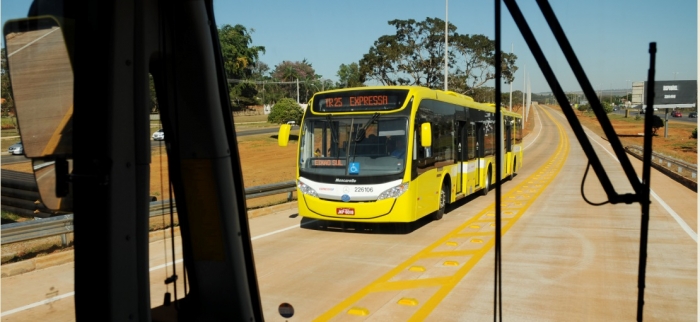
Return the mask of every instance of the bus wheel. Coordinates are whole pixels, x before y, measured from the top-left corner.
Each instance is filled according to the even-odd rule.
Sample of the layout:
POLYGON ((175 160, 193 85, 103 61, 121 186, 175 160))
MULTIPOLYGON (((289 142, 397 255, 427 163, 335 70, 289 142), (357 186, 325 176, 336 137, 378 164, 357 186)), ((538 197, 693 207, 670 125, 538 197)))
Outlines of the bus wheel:
POLYGON ((491 180, 491 170, 490 165, 489 167, 486 178, 485 177, 485 182, 484 186, 482 190, 482 195, 486 196, 488 193, 490 188, 491 180))
POLYGON ((433 216, 434 220, 438 220, 442 219, 443 215, 444 215, 447 203, 447 189, 445 185, 443 185, 440 192, 439 201, 439 209, 435 212, 433 216))
POLYGON ((509 180, 512 180, 514 178, 516 169, 517 162, 515 158, 514 161, 512 171, 510 175, 509 176, 509 180))

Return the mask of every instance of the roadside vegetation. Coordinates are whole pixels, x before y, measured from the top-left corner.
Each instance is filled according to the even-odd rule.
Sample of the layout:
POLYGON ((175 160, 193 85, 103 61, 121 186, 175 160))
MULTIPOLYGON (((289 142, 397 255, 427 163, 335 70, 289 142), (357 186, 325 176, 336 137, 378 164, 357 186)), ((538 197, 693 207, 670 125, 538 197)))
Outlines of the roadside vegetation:
MULTIPOLYGON (((656 116, 655 128, 656 128, 655 134, 652 140, 652 148, 656 152, 672 158, 693 164, 698 164, 697 147, 697 124, 677 121, 670 119, 666 125, 660 117, 656 116), (668 133, 667 137, 664 133, 668 133)), ((644 118, 640 116, 634 111, 634 116, 631 110, 629 116, 617 114, 607 114, 623 146, 628 146, 632 145, 643 146, 644 118)), ((597 119, 592 112, 582 112, 577 115, 581 123, 605 139, 605 135, 601 128, 597 119)))

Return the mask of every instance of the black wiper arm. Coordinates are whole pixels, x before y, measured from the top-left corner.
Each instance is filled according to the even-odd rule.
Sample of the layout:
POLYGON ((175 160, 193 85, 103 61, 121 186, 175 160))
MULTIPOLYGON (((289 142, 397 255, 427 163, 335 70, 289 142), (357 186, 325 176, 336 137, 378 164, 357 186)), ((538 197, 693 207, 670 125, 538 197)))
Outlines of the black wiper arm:
POLYGON ((326 118, 328 122, 331 129, 331 135, 333 143, 338 143, 338 140, 336 134, 336 129, 334 126, 332 119, 332 114, 328 114, 326 118))
POLYGON ((358 130, 355 137, 355 142, 357 142, 361 141, 364 137, 365 132, 367 128, 379 118, 380 114, 379 112, 376 112, 368 122, 364 125, 362 129, 358 130))

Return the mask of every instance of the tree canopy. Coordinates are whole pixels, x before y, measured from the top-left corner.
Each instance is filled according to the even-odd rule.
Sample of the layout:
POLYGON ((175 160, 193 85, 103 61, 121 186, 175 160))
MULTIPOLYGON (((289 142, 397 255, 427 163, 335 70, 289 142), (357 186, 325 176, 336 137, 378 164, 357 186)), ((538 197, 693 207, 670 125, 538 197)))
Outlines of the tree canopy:
POLYGON ((268 116, 268 122, 271 123, 283 124, 289 121, 294 121, 298 124, 300 123, 303 115, 303 111, 299 104, 293 99, 289 98, 281 98, 278 102, 274 104, 268 116))
MULTIPOLYGON (((221 46, 224 68, 227 78, 232 79, 249 79, 252 75, 260 53, 265 53, 265 47, 261 46, 252 46, 252 40, 251 33, 243 26, 239 24, 232 26, 227 24, 218 29, 219 39, 221 46)), ((258 104, 257 96, 258 91, 255 85, 246 82, 231 83, 229 95, 235 108, 240 108, 249 105, 258 104)))
POLYGON ((1 72, 1 84, 2 88, 0 89, 2 100, 2 112, 3 116, 4 116, 11 112, 14 113, 14 102, 11 93, 11 84, 9 76, 9 72, 8 68, 6 48, 2 48, 1 52, 2 58, 2 65, 0 66, 1 72))
MULTIPOLYGON (((392 20, 388 23, 396 28, 395 34, 380 36, 360 61, 359 65, 362 83, 366 80, 374 80, 384 85, 419 85, 434 88, 444 88, 445 48, 445 22, 441 19, 428 17, 425 21, 407 20, 392 20)), ((459 34, 454 24, 448 24, 448 86, 450 90, 474 96, 476 89, 495 78, 493 63, 495 52, 495 42, 484 35, 459 34)), ((516 69, 515 63, 517 56, 511 53, 502 53, 501 68, 503 82, 513 82, 516 69)))
POLYGON ((659 116, 655 114, 651 117, 653 117, 652 122, 652 135, 656 136, 657 134, 658 129, 659 129, 665 125, 664 122, 664 120, 659 117, 659 116))
POLYGON ((348 65, 341 64, 337 73, 339 80, 336 84, 337 87, 357 87, 364 86, 364 80, 360 71, 358 63, 354 62, 348 65))
POLYGON ((307 102, 314 93, 322 89, 321 76, 317 75, 311 63, 304 59, 301 61, 284 61, 277 65, 275 67, 271 74, 273 79, 282 82, 290 82, 290 84, 280 84, 279 89, 284 93, 283 97, 297 97, 297 87, 296 82, 298 79, 299 85, 299 98, 301 102, 307 102))

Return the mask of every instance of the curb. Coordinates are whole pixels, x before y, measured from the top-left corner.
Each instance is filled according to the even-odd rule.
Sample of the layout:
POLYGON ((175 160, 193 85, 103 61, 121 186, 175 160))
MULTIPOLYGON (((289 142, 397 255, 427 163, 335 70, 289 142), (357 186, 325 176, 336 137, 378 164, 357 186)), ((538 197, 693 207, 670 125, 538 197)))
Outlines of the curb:
POLYGON ((39 256, 34 258, 14 263, 6 264, 2 265, 0 276, 3 278, 22 274, 33 271, 67 263, 74 261, 74 256, 73 249, 69 251, 63 251, 43 256, 39 256))
MULTIPOLYGON (((74 261, 74 251, 71 249, 67 251, 62 251, 17 262, 0 265, 0 277, 2 278, 14 276, 37 270, 59 265, 69 263, 74 261)), ((296 209, 297 205, 296 201, 286 203, 263 208, 248 210, 248 217, 253 218, 270 214, 279 211, 296 209)), ((170 229, 162 229, 149 232, 149 244, 161 240, 170 235, 170 229)), ((174 236, 180 236, 180 227, 178 226, 173 229, 174 236)))

